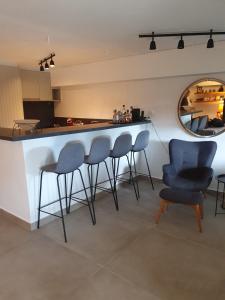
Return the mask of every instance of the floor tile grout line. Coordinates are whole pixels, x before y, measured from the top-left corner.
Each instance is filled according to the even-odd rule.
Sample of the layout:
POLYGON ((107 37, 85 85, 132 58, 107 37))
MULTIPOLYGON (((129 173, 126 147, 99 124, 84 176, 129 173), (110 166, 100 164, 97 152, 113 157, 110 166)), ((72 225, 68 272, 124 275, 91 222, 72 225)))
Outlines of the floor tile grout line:
POLYGON ((224 251, 220 249, 212 247, 203 243, 196 241, 193 240, 189 238, 184 238, 174 235, 171 233, 163 231, 163 230, 156 227, 155 226, 154 230, 166 235, 167 235, 174 238, 178 240, 186 241, 201 247, 204 248, 216 251, 216 252, 220 252, 219 253, 224 255, 224 251))
POLYGON ((90 261, 99 267, 102 268, 103 266, 100 262, 96 261, 89 256, 76 249, 72 248, 67 245, 65 245, 56 239, 53 238, 53 237, 46 235, 42 233, 42 237, 45 238, 46 238, 52 241, 58 245, 72 253, 74 253, 89 261, 90 261))
POLYGON ((159 300, 160 300, 158 296, 151 292, 148 291, 150 290, 147 290, 143 287, 139 285, 138 284, 133 282, 120 274, 114 271, 108 266, 104 266, 103 269, 109 272, 123 281, 127 283, 131 286, 135 288, 136 287, 138 287, 138 289, 143 290, 147 295, 156 297, 159 300))
MULTIPOLYGON (((109 265, 119 254, 117 253, 120 251, 124 251, 124 249, 128 246, 127 244, 125 245, 119 249, 118 250, 115 254, 110 257, 112 258, 108 258, 110 259, 103 265, 104 267, 109 265)), ((136 236, 133 240, 128 243, 129 245, 129 246, 134 243, 141 237, 140 235, 136 234, 136 236)), ((152 226, 148 227, 146 227, 144 231, 145 233, 152 229, 156 226, 153 223, 152 226)), ((140 234, 143 235, 144 233, 140 234)))

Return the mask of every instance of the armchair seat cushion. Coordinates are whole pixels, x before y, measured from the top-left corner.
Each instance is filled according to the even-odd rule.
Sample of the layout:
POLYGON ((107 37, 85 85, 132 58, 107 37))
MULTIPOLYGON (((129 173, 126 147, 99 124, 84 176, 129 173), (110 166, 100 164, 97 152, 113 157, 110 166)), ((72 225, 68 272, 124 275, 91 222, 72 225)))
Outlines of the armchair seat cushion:
POLYGON ((196 168, 192 168, 184 169, 181 171, 175 174, 168 176, 164 176, 168 178, 165 181, 166 184, 172 188, 184 189, 193 191, 197 191, 206 189, 210 183, 212 179, 213 174, 213 170, 211 168, 205 167, 200 167, 196 168))
POLYGON ((160 191, 160 197, 165 200, 176 203, 192 205, 202 204, 204 199, 202 192, 191 191, 187 190, 182 190, 170 188, 164 188, 164 189, 160 191))

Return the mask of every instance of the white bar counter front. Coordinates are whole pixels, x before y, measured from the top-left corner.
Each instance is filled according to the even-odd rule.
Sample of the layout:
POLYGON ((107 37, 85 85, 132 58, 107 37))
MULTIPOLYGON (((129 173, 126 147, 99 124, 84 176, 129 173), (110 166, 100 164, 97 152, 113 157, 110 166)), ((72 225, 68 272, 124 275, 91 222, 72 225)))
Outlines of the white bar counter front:
MULTIPOLYGON (((134 142, 138 133, 143 130, 150 130, 150 121, 141 122, 126 124, 119 124, 115 125, 107 123, 96 124, 57 129, 41 130, 37 133, 31 134, 21 134, 16 135, 9 129, 0 129, 0 147, 1 159, 0 163, 1 169, 0 209, 4 212, 12 215, 31 229, 35 229, 37 220, 40 179, 40 169, 42 166, 56 162, 60 151, 68 142, 75 141, 79 141, 84 145, 86 154, 88 154, 93 139, 98 136, 109 136, 112 148, 116 138, 123 133, 130 133, 134 142)), ((56 175, 47 173, 43 177, 42 204, 48 203, 58 198, 56 179, 56 175)), ((75 173, 73 191, 82 189, 79 177, 75 173)), ((86 166, 82 164, 81 169, 85 180, 85 184, 88 188, 88 179, 86 166)), ((100 167, 99 180, 106 180, 105 168, 100 167)), ((58 203, 48 207, 48 210, 53 213, 57 212, 59 209, 58 203)), ((141 172, 143 167, 142 157, 136 158, 141 172)), ((120 165, 120 172, 124 171, 127 166, 125 159, 120 165)), ((108 158, 107 161, 111 173, 111 165, 108 158)), ((48 216, 42 213, 41 218, 48 216)), ((70 177, 66 182, 70 185, 70 177)), ((147 150, 147 156, 151 152, 147 150)), ((62 180, 62 191, 64 186, 62 180)))

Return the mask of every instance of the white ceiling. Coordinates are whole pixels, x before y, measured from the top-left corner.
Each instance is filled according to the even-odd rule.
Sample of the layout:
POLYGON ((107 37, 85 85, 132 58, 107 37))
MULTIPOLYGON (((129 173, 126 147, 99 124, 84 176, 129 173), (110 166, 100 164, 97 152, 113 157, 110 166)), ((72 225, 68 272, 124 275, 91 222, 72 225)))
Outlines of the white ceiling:
MULTIPOLYGON (((211 29, 225 31, 225 0, 47 0, 43 1, 37 0, 0 0, 0 63, 16 65, 31 68, 36 66, 38 61, 52 51, 56 52, 55 61, 58 67, 93 62, 125 56, 148 53, 149 39, 139 39, 138 34, 154 31, 158 33, 178 31, 205 31, 211 29)), ((164 38, 157 42, 157 47, 161 50, 176 48, 178 38, 164 38)), ((185 38, 185 45, 189 46, 201 43, 206 43, 207 38, 189 38, 185 38)), ((217 41, 222 39, 216 38, 217 41)))

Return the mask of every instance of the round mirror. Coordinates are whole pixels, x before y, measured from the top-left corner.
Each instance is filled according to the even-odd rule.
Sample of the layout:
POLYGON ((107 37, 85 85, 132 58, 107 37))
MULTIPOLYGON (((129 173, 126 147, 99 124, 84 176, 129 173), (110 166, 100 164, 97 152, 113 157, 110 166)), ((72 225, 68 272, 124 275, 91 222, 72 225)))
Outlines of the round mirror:
POLYGON ((202 79, 193 83, 185 89, 180 98, 178 106, 178 111, 179 119, 183 127, 190 133, 196 136, 201 137, 209 137, 217 135, 222 133, 225 129, 225 107, 224 103, 225 97, 225 82, 215 79, 202 79))

